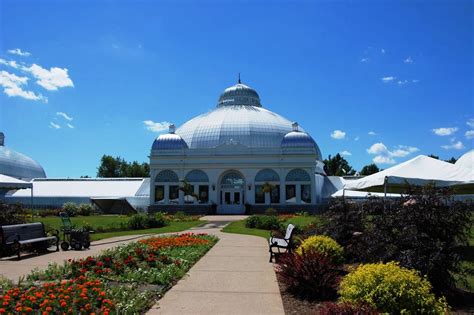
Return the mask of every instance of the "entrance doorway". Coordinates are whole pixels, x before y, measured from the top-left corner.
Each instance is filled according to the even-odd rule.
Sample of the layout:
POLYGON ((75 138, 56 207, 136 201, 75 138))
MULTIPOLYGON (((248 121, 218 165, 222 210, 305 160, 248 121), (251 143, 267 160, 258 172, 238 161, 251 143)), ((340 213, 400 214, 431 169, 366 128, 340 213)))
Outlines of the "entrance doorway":
POLYGON ((220 186, 220 200, 218 208, 218 214, 241 214, 245 213, 244 197, 244 188, 245 182, 243 178, 239 173, 233 171, 224 175, 221 181, 220 186))

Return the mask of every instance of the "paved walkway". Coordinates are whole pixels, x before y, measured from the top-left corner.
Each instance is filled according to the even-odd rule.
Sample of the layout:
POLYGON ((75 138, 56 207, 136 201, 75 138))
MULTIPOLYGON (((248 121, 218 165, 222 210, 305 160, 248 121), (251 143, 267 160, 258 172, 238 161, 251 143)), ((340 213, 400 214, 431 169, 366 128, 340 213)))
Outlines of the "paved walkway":
MULTIPOLYGON (((277 315, 284 314, 283 306, 273 266, 268 260, 268 246, 266 240, 260 237, 226 233, 220 232, 221 228, 232 221, 241 220, 245 216, 207 216, 202 219, 210 222, 202 227, 193 228, 184 232, 206 233, 218 236, 221 240, 203 257, 190 270, 147 314, 243 314, 247 315, 256 314, 268 314, 277 315)), ((26 275, 36 268, 45 269, 50 262, 61 263, 68 259, 81 258, 97 254, 102 250, 130 242, 150 235, 116 237, 94 242, 89 250, 81 251, 55 252, 39 256, 24 254, 23 259, 19 261, 14 257, 0 259, 0 275, 15 281, 20 277, 26 275)))
POLYGON ((240 314, 270 314, 275 315, 284 314, 283 306, 275 273, 272 264, 268 262, 268 246, 266 240, 260 237, 219 232, 221 228, 231 221, 242 219, 235 216, 209 216, 204 218, 211 222, 203 227, 193 228, 191 232, 213 234, 218 236, 220 240, 196 265, 192 267, 186 276, 181 279, 147 314, 240 314))

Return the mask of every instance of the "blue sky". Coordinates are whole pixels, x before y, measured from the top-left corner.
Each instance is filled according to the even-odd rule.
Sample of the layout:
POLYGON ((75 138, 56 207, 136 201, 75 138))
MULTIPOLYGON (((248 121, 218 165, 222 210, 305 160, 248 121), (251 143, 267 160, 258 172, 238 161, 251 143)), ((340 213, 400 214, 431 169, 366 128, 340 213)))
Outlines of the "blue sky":
POLYGON ((39 160, 49 177, 94 176, 102 154, 118 155, 128 160, 147 161, 151 144, 158 133, 146 128, 151 126, 158 131, 163 121, 179 124, 214 107, 222 90, 236 82, 237 73, 241 71, 243 82, 259 91, 263 106, 297 122, 316 139, 324 156, 343 152, 356 170, 373 161, 385 168, 420 154, 435 154, 443 158, 458 157, 472 148, 474 136, 473 63, 473 5, 471 1, 314 1, 261 2, 243 1, 67 1, 20 1, 2 0, 0 6, 0 130, 6 133, 6 145, 39 160))

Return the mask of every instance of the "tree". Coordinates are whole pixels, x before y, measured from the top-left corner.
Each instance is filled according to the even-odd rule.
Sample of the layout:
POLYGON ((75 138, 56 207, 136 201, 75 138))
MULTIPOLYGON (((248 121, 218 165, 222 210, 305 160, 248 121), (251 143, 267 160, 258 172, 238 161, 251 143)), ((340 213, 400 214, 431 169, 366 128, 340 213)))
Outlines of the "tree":
POLYGON ((455 157, 451 157, 450 159, 444 161, 452 164, 455 164, 457 160, 455 157))
POLYGON ((379 172, 380 170, 376 164, 372 163, 368 165, 365 165, 360 172, 360 175, 366 176, 379 172))
POLYGON ((339 153, 334 156, 333 158, 329 154, 328 159, 324 160, 326 174, 329 176, 340 176, 353 175, 355 174, 355 170, 350 166, 347 160, 345 160, 339 153))
POLYGON ((109 155, 103 155, 101 159, 100 165, 97 172, 97 177, 107 177, 111 178, 128 177, 149 177, 149 164, 144 162, 140 164, 136 161, 130 163, 119 157, 113 157, 109 155))
MULTIPOLYGON (((446 162, 453 164, 455 164, 457 160, 455 157, 451 157, 451 158, 447 160, 443 160, 446 162)), ((428 156, 432 158, 437 159, 439 160, 439 156, 431 154, 429 155, 428 156)))

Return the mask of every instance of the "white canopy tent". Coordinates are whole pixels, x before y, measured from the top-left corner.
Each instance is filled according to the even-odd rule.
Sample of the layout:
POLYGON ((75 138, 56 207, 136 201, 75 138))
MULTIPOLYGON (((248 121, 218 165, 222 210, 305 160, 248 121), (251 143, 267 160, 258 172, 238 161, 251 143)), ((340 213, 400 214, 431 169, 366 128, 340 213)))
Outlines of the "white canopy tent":
POLYGON ((474 149, 469 151, 463 155, 456 161, 455 165, 465 168, 471 171, 471 176, 474 176, 474 149))
POLYGON ((388 185, 393 188, 404 186, 407 183, 413 185, 425 185, 433 182, 437 187, 460 186, 472 186, 474 183, 474 177, 472 172, 468 169, 423 155, 420 155, 412 159, 387 169, 360 179, 346 182, 343 189, 356 190, 386 191, 388 185))
POLYGON ((6 175, 0 174, 0 191, 6 191, 24 189, 30 189, 30 205, 32 209, 33 207, 33 184, 30 182, 25 181, 15 178, 6 175))
POLYGON ((8 176, 6 175, 0 174, 0 189, 4 190, 25 189, 32 188, 32 183, 8 176))

